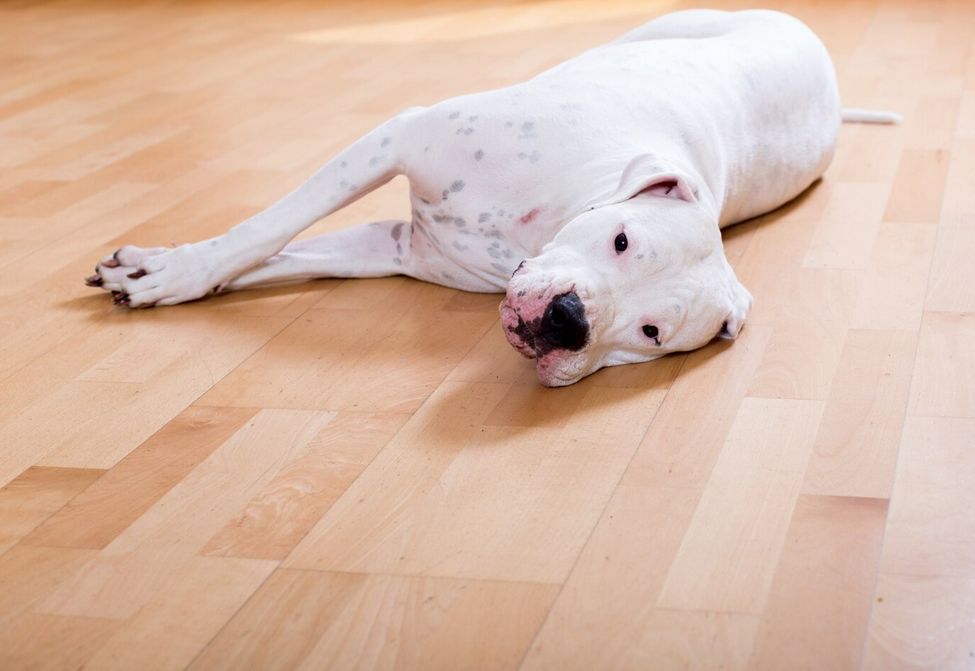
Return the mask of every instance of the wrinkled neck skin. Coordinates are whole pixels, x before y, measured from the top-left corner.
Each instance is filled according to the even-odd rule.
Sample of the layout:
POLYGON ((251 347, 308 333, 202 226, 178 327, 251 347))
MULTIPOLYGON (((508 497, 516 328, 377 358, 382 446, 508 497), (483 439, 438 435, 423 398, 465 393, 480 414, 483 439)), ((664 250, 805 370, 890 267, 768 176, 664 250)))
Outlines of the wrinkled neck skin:
POLYGON ((695 349, 718 337, 735 337, 752 300, 738 281, 724 255, 716 200, 703 180, 654 156, 635 161, 623 173, 616 192, 567 222, 537 256, 527 259, 514 274, 501 307, 502 321, 509 342, 524 355, 535 360, 539 380, 547 386, 567 386, 602 367, 653 360, 669 353, 695 349), (577 294, 584 308, 588 331, 584 346, 574 351, 548 345, 542 328, 545 312, 556 298, 571 293, 577 294))

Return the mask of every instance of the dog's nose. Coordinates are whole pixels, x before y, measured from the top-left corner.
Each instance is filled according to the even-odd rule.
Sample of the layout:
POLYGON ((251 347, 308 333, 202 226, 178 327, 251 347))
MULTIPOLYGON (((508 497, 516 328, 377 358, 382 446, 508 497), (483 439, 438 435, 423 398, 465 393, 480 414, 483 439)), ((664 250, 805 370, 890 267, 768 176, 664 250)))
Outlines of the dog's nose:
POLYGON ((555 348, 564 349, 575 351, 584 347, 588 339, 589 331, 589 325, 585 317, 585 311, 582 301, 575 292, 569 292, 555 297, 549 304, 544 312, 538 335, 555 348))

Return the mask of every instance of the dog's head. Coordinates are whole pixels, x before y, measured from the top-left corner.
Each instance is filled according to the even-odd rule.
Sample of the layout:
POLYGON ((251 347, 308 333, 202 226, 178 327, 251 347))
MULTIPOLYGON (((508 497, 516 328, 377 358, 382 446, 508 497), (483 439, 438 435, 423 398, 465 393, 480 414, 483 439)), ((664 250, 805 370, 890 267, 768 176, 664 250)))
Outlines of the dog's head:
POLYGON ((693 350, 717 337, 736 338, 753 301, 748 291, 739 283, 724 254, 714 206, 701 200, 705 187, 693 177, 652 156, 643 154, 629 163, 614 194, 568 223, 538 256, 526 260, 513 275, 501 306, 502 324, 509 342, 524 355, 535 359, 539 381, 548 386, 568 385, 605 366, 648 361, 672 352, 693 350))

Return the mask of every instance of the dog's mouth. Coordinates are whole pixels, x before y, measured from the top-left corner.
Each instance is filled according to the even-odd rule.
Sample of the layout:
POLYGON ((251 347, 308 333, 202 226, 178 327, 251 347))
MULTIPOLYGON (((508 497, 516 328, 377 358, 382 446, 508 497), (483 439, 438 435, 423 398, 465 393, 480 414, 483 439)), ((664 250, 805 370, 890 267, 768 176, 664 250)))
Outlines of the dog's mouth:
POLYGON ((541 320, 540 316, 533 320, 534 324, 527 322, 513 306, 505 299, 500 306, 501 318, 504 332, 509 344, 527 358, 534 359, 540 357, 539 346, 539 340, 536 335, 541 320))

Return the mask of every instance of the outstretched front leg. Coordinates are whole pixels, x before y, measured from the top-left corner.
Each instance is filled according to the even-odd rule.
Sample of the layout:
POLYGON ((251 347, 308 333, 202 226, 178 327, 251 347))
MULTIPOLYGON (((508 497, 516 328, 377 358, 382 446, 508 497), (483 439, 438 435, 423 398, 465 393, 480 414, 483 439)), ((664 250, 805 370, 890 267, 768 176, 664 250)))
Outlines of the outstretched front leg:
MULTIPOLYGON (((196 299, 227 288, 237 278, 253 268, 258 273, 262 264, 280 251, 297 234, 320 219, 365 195, 402 172, 400 164, 403 150, 399 145, 407 134, 404 130, 414 112, 407 110, 363 137, 330 161, 298 189, 264 211, 230 229, 226 234, 211 239, 174 248, 144 248, 125 246, 100 261, 93 276, 87 278, 86 283, 113 292, 116 303, 136 307, 171 305, 196 299)), ((350 267, 346 275, 358 275, 357 268, 350 267)), ((394 263, 392 255, 385 263, 394 263)))

